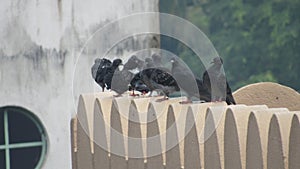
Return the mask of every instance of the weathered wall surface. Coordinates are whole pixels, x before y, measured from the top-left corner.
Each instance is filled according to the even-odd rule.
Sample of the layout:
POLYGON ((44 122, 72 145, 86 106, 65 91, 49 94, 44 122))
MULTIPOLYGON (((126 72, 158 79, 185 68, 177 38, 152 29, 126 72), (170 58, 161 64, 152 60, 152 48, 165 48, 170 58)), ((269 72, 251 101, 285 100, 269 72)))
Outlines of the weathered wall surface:
MULTIPOLYGON (((2 0, 0 7, 0 100, 0 106, 13 105, 23 107, 33 112, 38 116, 46 128, 49 140, 48 150, 46 160, 42 169, 51 169, 56 168, 67 169, 71 168, 70 129, 70 119, 75 116, 77 100, 81 90, 73 90, 73 77, 76 66, 85 71, 76 71, 76 77, 84 77, 78 88, 85 89, 92 89, 96 87, 90 75, 90 67, 98 53, 97 49, 92 55, 87 54, 81 58, 80 63, 76 64, 79 53, 84 44, 95 31, 107 23, 127 15, 139 12, 145 12, 158 11, 158 0, 147 1, 133 0, 128 1, 118 0, 109 1, 105 0, 43 0, 2 0)), ((146 27, 150 27, 156 30, 153 21, 143 21, 142 25, 138 20, 136 24, 146 27)), ((94 45, 99 51, 105 46, 105 42, 94 40, 94 45)), ((108 33, 106 39, 114 35, 108 33)), ((116 30, 122 31, 122 28, 116 27, 116 30)))

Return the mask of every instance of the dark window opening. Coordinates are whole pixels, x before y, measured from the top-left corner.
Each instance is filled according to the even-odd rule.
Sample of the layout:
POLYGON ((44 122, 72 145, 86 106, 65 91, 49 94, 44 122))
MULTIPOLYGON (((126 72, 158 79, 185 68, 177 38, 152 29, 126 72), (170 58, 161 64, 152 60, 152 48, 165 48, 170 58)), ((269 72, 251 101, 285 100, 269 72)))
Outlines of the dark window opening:
POLYGON ((47 142, 45 133, 44 128, 41 123, 35 115, 28 111, 22 108, 16 107, 2 107, 0 110, 0 169, 37 169, 41 168, 41 166, 46 154, 46 150, 47 142))

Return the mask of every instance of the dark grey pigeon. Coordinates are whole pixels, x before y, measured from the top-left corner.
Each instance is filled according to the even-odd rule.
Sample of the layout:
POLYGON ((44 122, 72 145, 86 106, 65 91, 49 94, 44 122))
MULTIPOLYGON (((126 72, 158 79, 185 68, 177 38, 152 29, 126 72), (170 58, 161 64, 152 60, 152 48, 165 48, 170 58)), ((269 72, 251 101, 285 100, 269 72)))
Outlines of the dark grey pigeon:
POLYGON ((187 100, 185 101, 179 102, 183 104, 188 103, 192 103, 192 97, 195 97, 201 100, 206 102, 210 101, 210 95, 209 93, 203 85, 203 83, 200 79, 196 78, 189 68, 182 63, 179 62, 177 58, 175 58, 175 57, 171 59, 172 64, 172 68, 171 70, 172 74, 176 80, 179 86, 187 95, 187 100))
POLYGON ((232 94, 231 89, 229 85, 225 76, 224 72, 221 71, 221 69, 223 65, 223 60, 219 57, 216 58, 215 57, 211 63, 214 64, 211 66, 204 72, 203 77, 203 84, 208 90, 211 94, 211 100, 214 101, 227 101, 225 102, 229 105, 232 104, 236 104, 232 94))
POLYGON ((124 68, 127 70, 132 70, 137 68, 140 69, 144 66, 144 61, 143 61, 139 59, 138 59, 136 55, 134 55, 130 57, 126 63, 125 65, 124 63, 124 68))
POLYGON ((104 77, 104 80, 106 87, 108 90, 112 88, 111 87, 112 79, 117 68, 121 65, 123 65, 122 62, 122 60, 120 59, 115 59, 111 65, 112 66, 107 67, 105 73, 106 73, 104 77))
MULTIPOLYGON (((111 87, 111 89, 117 93, 119 94, 116 96, 120 96, 129 89, 129 85, 135 74, 133 72, 134 69, 138 69, 142 67, 143 67, 144 63, 143 61, 139 59, 134 55, 124 64, 124 68, 122 70, 118 69, 116 70, 114 75, 113 78, 113 84, 111 87)), ((134 88, 133 89, 134 91, 134 88)), ((134 93, 133 94, 134 96, 134 93)))
POLYGON ((152 58, 146 58, 145 61, 145 68, 144 66, 145 69, 150 68, 154 68, 155 66, 153 61, 152 58))
POLYGON ((161 56, 155 53, 155 55, 154 53, 151 57, 156 68, 157 67, 163 67, 162 58, 161 56))

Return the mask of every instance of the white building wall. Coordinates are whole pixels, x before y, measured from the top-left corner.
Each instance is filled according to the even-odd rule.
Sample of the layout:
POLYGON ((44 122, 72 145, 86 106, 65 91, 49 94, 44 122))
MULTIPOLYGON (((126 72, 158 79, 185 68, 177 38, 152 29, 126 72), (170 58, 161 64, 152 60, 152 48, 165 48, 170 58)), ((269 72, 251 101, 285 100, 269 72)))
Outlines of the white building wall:
MULTIPOLYGON (((88 55, 83 57, 77 65, 81 71, 77 71, 76 77, 84 77, 78 88, 84 90, 73 90, 73 77, 75 70, 76 59, 83 45, 93 32, 105 24, 111 21, 127 15, 142 12, 149 12, 158 11, 158 0, 1 0, 0 13, 0 107, 10 105, 21 106, 33 112, 39 117, 46 129, 49 140, 47 156, 42 169, 71 169, 70 128, 70 119, 75 116, 78 96, 81 92, 91 92, 90 89, 97 88, 90 75, 90 68, 93 61, 97 55, 97 51, 93 56, 88 55)), ((143 21, 143 26, 158 29, 158 24, 152 24, 153 21, 143 21)), ((101 50, 106 43, 101 42, 96 42, 95 46, 101 50)), ((114 35, 107 35, 107 38, 114 35)))

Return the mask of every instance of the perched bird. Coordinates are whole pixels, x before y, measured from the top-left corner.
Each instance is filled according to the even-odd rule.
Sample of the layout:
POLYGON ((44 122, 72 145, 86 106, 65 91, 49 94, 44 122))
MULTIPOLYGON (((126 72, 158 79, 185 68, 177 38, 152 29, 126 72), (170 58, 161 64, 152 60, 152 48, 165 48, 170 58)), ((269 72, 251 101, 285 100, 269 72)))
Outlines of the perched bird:
POLYGON ((156 100, 158 101, 162 101, 168 99, 170 93, 172 93, 180 90, 178 85, 176 81, 172 76, 171 74, 161 69, 153 68, 148 68, 143 70, 134 76, 131 82, 132 86, 134 84, 133 81, 139 81, 139 80, 148 87, 151 92, 157 90, 162 91, 164 95, 164 98, 162 99, 156 100))
POLYGON ((197 94, 193 95, 203 101, 208 102, 212 101, 211 100, 211 95, 210 93, 204 85, 202 80, 198 78, 196 78, 197 88, 198 86, 199 97, 197 94))
POLYGON ((104 77, 106 74, 107 66, 108 68, 111 64, 111 61, 105 58, 99 59, 101 58, 97 58, 96 60, 95 58, 95 62, 91 69, 92 76, 93 78, 96 82, 102 89, 103 92, 105 87, 104 77))
POLYGON ((161 56, 155 53, 151 56, 151 57, 153 61, 155 67, 163 67, 162 58, 161 56))
POLYGON ((145 61, 145 66, 144 67, 145 69, 150 68, 154 68, 155 66, 153 61, 152 58, 146 58, 145 61))
POLYGON ((97 57, 94 61, 94 63, 92 67, 91 66, 91 70, 92 78, 95 79, 96 79, 97 71, 101 63, 102 59, 98 58, 97 57))
MULTIPOLYGON (((124 92, 128 90, 129 88, 128 86, 135 74, 133 72, 134 69, 138 69, 142 67, 143 67, 144 62, 136 57, 134 54, 124 65, 124 67, 122 70, 118 69, 116 70, 112 80, 113 84, 111 87, 112 90, 118 93, 119 94, 115 96, 121 96, 124 92)), ((134 92, 133 95, 135 95, 134 92)))
POLYGON ((143 62, 140 58, 139 60, 136 55, 134 55, 130 57, 126 63, 125 65, 124 63, 124 68, 127 70, 132 70, 137 68, 140 69, 144 66, 144 60, 143 62))
POLYGON ((106 85, 106 87, 108 90, 112 88, 111 87, 112 79, 117 68, 121 65, 123 65, 122 62, 122 60, 120 59, 116 59, 112 62, 111 66, 107 67, 105 73, 106 73, 104 77, 104 81, 106 85))
POLYGON ((236 103, 233 97, 230 86, 229 85, 225 76, 224 72, 221 71, 221 69, 223 65, 223 60, 219 57, 216 58, 215 57, 211 63, 214 64, 208 68, 204 73, 202 79, 203 77, 203 84, 207 90, 211 93, 211 97, 212 101, 227 101, 225 102, 229 105, 232 104, 236 104, 236 103))
POLYGON ((176 80, 179 86, 187 95, 187 100, 185 101, 179 102, 183 104, 192 103, 192 97, 195 97, 199 99, 208 102, 206 101, 210 101, 210 94, 203 85, 203 82, 199 79, 195 77, 195 76, 187 66, 184 66, 184 64, 179 62, 177 58, 176 59, 175 57, 170 60, 172 64, 172 66, 171 71, 173 76, 176 80))
POLYGON ((226 82, 227 89, 226 90, 226 100, 225 100, 228 105, 232 105, 230 104, 236 105, 236 103, 232 94, 231 88, 229 86, 228 82, 226 82))

